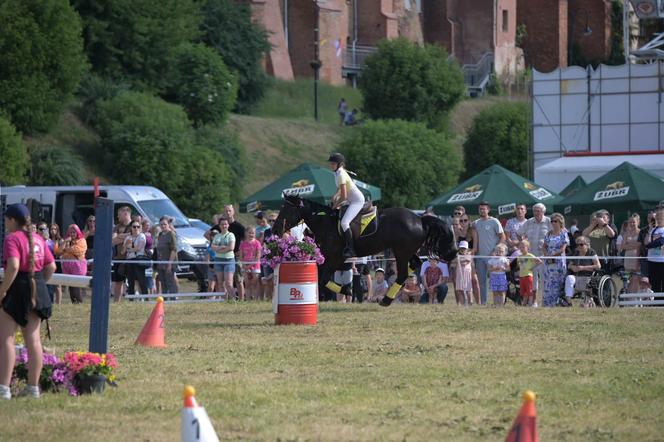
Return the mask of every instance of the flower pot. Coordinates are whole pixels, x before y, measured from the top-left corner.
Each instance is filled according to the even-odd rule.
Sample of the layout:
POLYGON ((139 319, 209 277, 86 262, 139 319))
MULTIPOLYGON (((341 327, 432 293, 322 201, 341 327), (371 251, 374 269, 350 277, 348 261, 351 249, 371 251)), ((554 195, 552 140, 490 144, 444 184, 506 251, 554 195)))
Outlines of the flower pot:
POLYGON ((103 393, 106 383, 106 377, 102 375, 92 374, 94 375, 82 375, 78 374, 80 375, 76 375, 74 382, 79 394, 103 393))

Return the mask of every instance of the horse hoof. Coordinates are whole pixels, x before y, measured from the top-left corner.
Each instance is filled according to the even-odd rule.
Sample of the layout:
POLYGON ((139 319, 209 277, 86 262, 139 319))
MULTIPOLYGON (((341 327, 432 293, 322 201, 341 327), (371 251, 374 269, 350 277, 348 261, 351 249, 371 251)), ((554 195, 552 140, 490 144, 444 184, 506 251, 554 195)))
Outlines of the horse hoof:
POLYGON ((379 305, 385 307, 390 306, 393 300, 390 298, 386 296, 384 296, 379 303, 379 305))

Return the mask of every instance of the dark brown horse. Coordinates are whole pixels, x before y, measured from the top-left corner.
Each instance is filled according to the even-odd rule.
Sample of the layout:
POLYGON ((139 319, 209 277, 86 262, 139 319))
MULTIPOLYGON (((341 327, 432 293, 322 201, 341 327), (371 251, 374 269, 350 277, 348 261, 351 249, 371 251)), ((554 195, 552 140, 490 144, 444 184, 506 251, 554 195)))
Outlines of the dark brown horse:
MULTIPOLYGON (((420 260, 416 253, 422 248, 429 256, 434 256, 449 261, 455 258, 457 252, 453 232, 445 222, 433 216, 419 216, 406 208, 390 208, 377 211, 377 230, 372 234, 355 238, 354 243, 357 256, 368 256, 391 249, 396 259, 397 269, 397 279, 381 302, 382 306, 390 306, 407 277, 409 264, 413 268, 419 267, 420 260)), ((344 262, 342 251, 345 243, 338 229, 338 211, 326 206, 294 196, 286 196, 272 231, 278 235, 304 221, 312 232, 325 260, 320 269, 321 282, 333 291, 338 292, 338 286, 331 281, 334 272, 343 269, 344 262)))

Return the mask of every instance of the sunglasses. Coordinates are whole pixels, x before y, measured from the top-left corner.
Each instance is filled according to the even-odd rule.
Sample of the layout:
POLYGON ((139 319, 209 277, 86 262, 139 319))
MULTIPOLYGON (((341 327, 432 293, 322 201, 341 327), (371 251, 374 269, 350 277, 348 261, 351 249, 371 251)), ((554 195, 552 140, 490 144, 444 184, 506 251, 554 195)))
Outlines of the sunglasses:
POLYGON ((41 227, 37 230, 44 232, 48 231, 48 228, 46 227, 41 227))
POLYGON ((467 219, 463 219, 459 221, 462 223, 467 223, 470 221, 467 219))
POLYGON ((560 223, 560 221, 556 219, 552 219, 551 222, 552 223, 560 223))
POLYGON ((130 227, 135 228, 141 228, 141 226, 139 225, 133 225, 130 227))
POLYGON ((268 220, 268 223, 274 223, 277 221, 275 219, 272 219, 268 220))
POLYGON ((586 246, 589 244, 585 243, 576 243, 577 246, 586 246))
POLYGON ((453 212, 455 213, 453 214, 459 216, 464 214, 461 212, 453 212))

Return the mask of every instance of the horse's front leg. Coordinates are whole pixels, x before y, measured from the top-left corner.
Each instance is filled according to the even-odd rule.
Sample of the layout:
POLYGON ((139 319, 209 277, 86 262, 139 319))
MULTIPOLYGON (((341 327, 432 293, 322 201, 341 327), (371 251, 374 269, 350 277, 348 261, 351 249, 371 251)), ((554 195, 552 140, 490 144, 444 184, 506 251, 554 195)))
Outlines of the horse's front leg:
POLYGON ((408 256, 396 256, 397 272, 397 277, 395 282, 388 290, 386 294, 379 303, 382 306, 389 306, 393 302, 403 285, 408 276, 408 269, 409 261, 408 256))

